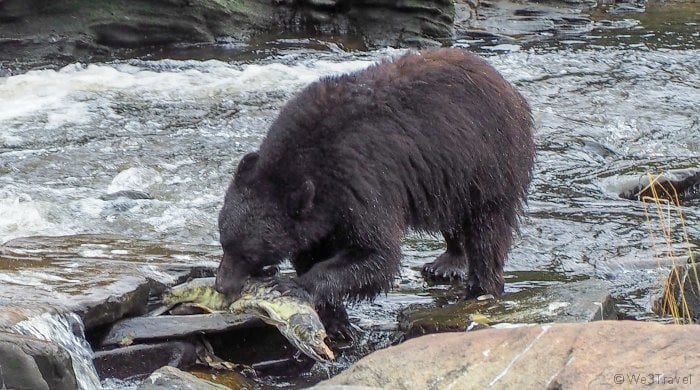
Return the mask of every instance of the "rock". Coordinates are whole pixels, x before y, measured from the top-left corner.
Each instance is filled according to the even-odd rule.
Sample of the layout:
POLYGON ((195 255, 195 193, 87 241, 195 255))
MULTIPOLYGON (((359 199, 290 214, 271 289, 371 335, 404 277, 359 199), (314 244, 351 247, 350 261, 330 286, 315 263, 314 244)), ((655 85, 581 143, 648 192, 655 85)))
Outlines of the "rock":
POLYGON ((65 237, 33 237, 12 240, 0 246, 0 275, 4 281, 0 286, 0 325, 10 326, 15 323, 44 312, 76 312, 80 315, 88 332, 127 316, 145 314, 150 293, 157 295, 167 287, 216 266, 219 260, 218 247, 200 246, 196 248, 167 244, 158 244, 112 236, 88 235, 65 237))
POLYGON ((138 390, 225 390, 231 388, 221 385, 202 379, 173 367, 165 366, 152 373, 138 388, 138 390))
POLYGON ((251 390, 262 387, 251 380, 234 370, 222 370, 192 369, 187 371, 200 379, 202 379, 225 386, 231 389, 251 390))
MULTIPOLYGON (((593 21, 589 19, 585 12, 596 6, 596 0, 586 0, 571 2, 545 2, 501 0, 480 1, 474 0, 478 5, 476 18, 469 15, 463 16, 471 7, 465 7, 459 4, 457 6, 458 13, 455 22, 455 39, 460 40, 472 40, 483 39, 487 44, 501 43, 514 37, 538 40, 558 33, 569 34, 579 34, 591 31, 594 27, 593 21), (478 36, 476 31, 482 31, 484 35, 478 36)), ((470 6, 471 1, 459 0, 455 3, 466 3, 470 6)))
POLYGON ((135 345, 111 350, 95 352, 93 361, 96 369, 101 379, 110 378, 126 379, 143 377, 166 365, 181 368, 188 368, 195 364, 197 357, 196 346, 191 343, 182 341, 173 341, 160 343, 135 345))
POLYGON ((475 332, 446 333, 419 337, 399 345, 372 353, 332 379, 322 382, 319 387, 334 385, 370 386, 382 388, 547 388, 554 389, 638 387, 653 374, 658 383, 673 383, 680 387, 687 386, 697 379, 692 377, 700 368, 700 340, 696 325, 665 325, 657 323, 622 321, 598 321, 589 323, 533 325, 506 329, 488 329, 475 332))
POLYGON ((677 266, 672 269, 664 285, 664 292, 652 303, 652 308, 655 313, 664 316, 671 315, 675 315, 678 319, 690 322, 700 323, 700 264, 693 263, 686 266, 677 266))
POLYGON ((617 319, 617 309, 609 295, 610 283, 599 279, 587 279, 579 281, 553 284, 542 288, 527 289, 505 295, 497 299, 463 301, 439 307, 410 306, 398 313, 399 329, 405 333, 405 337, 409 338, 431 333, 458 331, 464 331, 473 327, 483 328, 485 324, 508 323, 575 322, 611 319, 617 319))
POLYGON ((182 338, 194 334, 220 332, 262 325, 260 321, 249 315, 238 315, 226 313, 213 313, 211 314, 189 315, 169 315, 154 317, 140 317, 125 319, 114 324, 108 331, 101 344, 105 346, 112 345, 124 345, 126 339, 129 343, 145 340, 182 338))
POLYGON ((138 190, 119 190, 117 191, 108 193, 104 195, 100 196, 100 199, 107 201, 119 199, 121 198, 135 200, 152 200, 153 196, 146 192, 138 190))
POLYGON ((44 389, 71 390, 78 387, 70 355, 59 345, 32 337, 9 333, 0 332, 0 377, 3 389, 44 389))
POLYGON ((636 180, 630 181, 620 191, 619 196, 626 199, 643 201, 647 198, 668 200, 675 204, 680 204, 700 197, 700 168, 689 168, 683 169, 672 170, 660 175, 645 175, 636 180))
POLYGON ((195 45, 212 44, 222 38, 232 42, 247 43, 274 35, 295 34, 341 36, 373 47, 394 46, 436 45, 451 38, 455 8, 452 0, 363 0, 357 1, 317 0, 257 0, 235 1, 207 0, 116 0, 105 2, 78 0, 67 2, 46 2, 42 0, 3 0, 0 7, 0 67, 25 69, 39 66, 62 65, 75 62, 109 61, 115 57, 128 57, 144 53, 133 49, 158 47, 187 44, 195 45))
MULTIPOLYGON (((133 316, 145 314, 147 309, 147 305, 150 288, 149 281, 145 278, 136 277, 125 280, 123 284, 129 284, 134 287, 130 291, 127 286, 120 292, 109 296, 105 299, 101 299, 85 303, 76 311, 82 318, 86 329, 90 329, 100 325, 111 323, 126 316, 133 316)), ((116 282, 112 286, 122 284, 121 282, 116 282)))

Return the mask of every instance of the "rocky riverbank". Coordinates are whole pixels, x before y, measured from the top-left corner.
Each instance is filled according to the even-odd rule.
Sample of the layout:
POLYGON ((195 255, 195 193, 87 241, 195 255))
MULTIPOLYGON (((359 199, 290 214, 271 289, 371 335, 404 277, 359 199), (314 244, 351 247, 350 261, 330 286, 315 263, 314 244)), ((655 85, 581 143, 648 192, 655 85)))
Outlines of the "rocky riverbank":
MULTIPOLYGON (((452 0, 403 1, 389 0, 365 0, 361 1, 315 0, 161 0, 157 1, 137 0, 94 1, 86 0, 51 2, 36 0, 6 0, 0 3, 0 64, 7 67, 42 66, 80 62, 104 61, 116 58, 125 58, 178 45, 197 45, 218 44, 239 48, 280 35, 297 36, 323 36, 329 39, 344 39, 359 47, 396 46, 433 46, 451 35, 456 10, 452 0)), ((475 3, 459 8, 467 13, 475 3)))
POLYGON ((98 62, 135 57, 152 58, 182 57, 182 53, 200 54, 204 47, 216 49, 207 51, 209 57, 254 56, 269 42, 279 39, 319 40, 321 46, 330 42, 344 49, 368 49, 380 47, 421 47, 457 44, 470 45, 477 41, 507 44, 516 39, 523 41, 547 39, 559 35, 572 36, 588 33, 597 25, 591 16, 593 12, 605 22, 607 13, 644 11, 645 2, 601 2, 590 0, 516 2, 508 0, 427 0, 423 1, 383 0, 344 1, 340 0, 129 0, 99 1, 80 0, 56 2, 37 0, 5 0, 0 3, 0 75, 40 67, 54 67, 76 62, 98 62))

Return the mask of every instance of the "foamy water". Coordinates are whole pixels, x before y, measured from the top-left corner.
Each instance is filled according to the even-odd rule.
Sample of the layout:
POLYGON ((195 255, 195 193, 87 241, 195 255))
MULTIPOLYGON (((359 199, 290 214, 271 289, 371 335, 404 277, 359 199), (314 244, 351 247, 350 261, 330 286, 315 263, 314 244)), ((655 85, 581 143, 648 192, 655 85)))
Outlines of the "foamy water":
POLYGON ((93 352, 84 337, 84 329, 80 317, 73 313, 59 314, 45 313, 17 323, 12 328, 13 332, 34 337, 38 339, 53 342, 63 348, 71 357, 73 368, 80 390, 93 390, 102 388, 99 377, 92 363, 93 352))
POLYGON ((232 64, 216 61, 164 61, 109 64, 74 64, 59 70, 39 70, 0 79, 0 147, 3 151, 0 161, 7 172, 0 179, 0 242, 29 235, 59 235, 96 232, 126 233, 146 238, 166 236, 177 230, 187 230, 180 238, 197 242, 215 242, 214 215, 230 172, 239 154, 254 147, 273 118, 274 113, 292 93, 320 77, 361 69, 394 51, 385 51, 359 61, 308 60, 300 63, 232 64), (155 199, 121 199, 103 200, 104 195, 125 190, 142 191, 155 199))

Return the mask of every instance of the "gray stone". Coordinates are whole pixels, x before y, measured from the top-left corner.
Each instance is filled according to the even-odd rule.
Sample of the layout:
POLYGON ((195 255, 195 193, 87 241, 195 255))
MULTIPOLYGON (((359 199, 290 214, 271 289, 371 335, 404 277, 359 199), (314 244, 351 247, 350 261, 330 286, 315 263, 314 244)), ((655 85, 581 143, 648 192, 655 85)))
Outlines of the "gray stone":
POLYGON ((194 334, 221 332, 234 329, 247 328, 253 326, 258 326, 262 323, 250 315, 239 315, 227 313, 213 313, 196 315, 145 317, 139 317, 122 320, 114 324, 107 333, 102 342, 102 346, 113 345, 122 345, 136 341, 146 340, 182 338, 194 334))
POLYGON ((154 372, 138 386, 138 390, 224 390, 231 388, 218 384, 198 378, 191 374, 182 371, 174 367, 166 366, 154 372))
POLYGON ((191 343, 180 341, 173 341, 161 343, 136 345, 104 351, 95 352, 93 362, 101 379, 110 378, 128 379, 134 377, 143 377, 166 365, 181 368, 188 368, 196 363, 197 355, 197 347, 191 343))
POLYGON ((11 389, 43 389, 72 390, 78 387, 70 355, 59 345, 27 336, 9 333, 0 332, 0 377, 4 388, 11 389))
POLYGON ((124 290, 109 296, 105 299, 95 300, 83 304, 76 311, 82 318, 86 329, 90 329, 102 325, 110 323, 127 316, 135 316, 145 314, 147 310, 147 306, 150 289, 150 282, 145 278, 134 277, 130 279, 133 287, 130 289, 125 286, 124 290))

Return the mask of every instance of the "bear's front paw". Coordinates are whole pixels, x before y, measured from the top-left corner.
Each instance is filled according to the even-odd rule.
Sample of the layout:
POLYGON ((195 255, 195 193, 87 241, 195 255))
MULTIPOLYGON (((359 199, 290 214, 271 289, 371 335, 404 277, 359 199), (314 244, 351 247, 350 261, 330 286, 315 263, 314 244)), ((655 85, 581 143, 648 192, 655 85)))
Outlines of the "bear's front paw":
POLYGON ((331 305, 327 303, 323 303, 318 308, 318 313, 323 323, 329 338, 334 344, 345 344, 352 345, 358 338, 358 333, 359 329, 350 322, 346 309, 341 305, 331 305))

